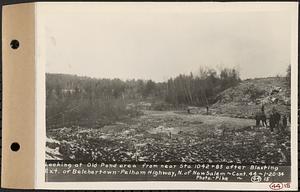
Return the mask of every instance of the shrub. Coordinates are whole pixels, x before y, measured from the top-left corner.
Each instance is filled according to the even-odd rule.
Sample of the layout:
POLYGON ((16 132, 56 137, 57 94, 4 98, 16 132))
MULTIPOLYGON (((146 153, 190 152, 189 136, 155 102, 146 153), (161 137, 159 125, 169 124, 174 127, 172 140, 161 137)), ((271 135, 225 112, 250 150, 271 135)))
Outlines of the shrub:
POLYGON ((254 85, 252 83, 250 86, 245 89, 243 93, 246 95, 249 95, 249 98, 253 101, 254 101, 261 96, 264 95, 265 91, 265 90, 260 89, 254 85))

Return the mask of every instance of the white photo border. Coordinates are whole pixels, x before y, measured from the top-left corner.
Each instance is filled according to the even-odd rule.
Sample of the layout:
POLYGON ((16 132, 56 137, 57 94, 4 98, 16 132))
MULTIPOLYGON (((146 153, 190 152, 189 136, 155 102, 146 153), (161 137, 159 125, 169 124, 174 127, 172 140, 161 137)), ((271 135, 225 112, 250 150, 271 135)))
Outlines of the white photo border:
POLYGON ((147 3, 86 3, 42 3, 36 3, 36 93, 36 154, 35 187, 39 189, 88 189, 93 190, 97 189, 108 190, 133 190, 137 189, 152 190, 162 190, 164 189, 173 190, 187 189, 194 190, 198 189, 207 190, 270 190, 269 183, 248 183, 226 182, 203 182, 197 181, 193 182, 163 181, 154 181, 108 182, 45 182, 45 145, 46 139, 45 102, 45 64, 46 54, 45 46, 46 40, 45 31, 46 23, 43 22, 44 17, 47 17, 47 14, 54 14, 55 11, 61 9, 66 6, 70 9, 74 8, 78 8, 83 4, 93 9, 100 6, 104 6, 108 8, 117 8, 121 11, 123 7, 129 7, 133 8, 138 5, 161 6, 189 6, 198 7, 204 11, 268 11, 272 10, 279 11, 287 11, 291 16, 292 21, 291 48, 292 84, 291 85, 291 143, 291 183, 290 188, 285 190, 296 190, 298 187, 298 147, 298 97, 298 6, 297 2, 277 3, 273 2, 265 3, 267 2, 235 3, 237 2, 223 3, 214 2, 208 3, 193 2, 179 3, 167 3, 159 2, 155 3, 151 2, 147 3))

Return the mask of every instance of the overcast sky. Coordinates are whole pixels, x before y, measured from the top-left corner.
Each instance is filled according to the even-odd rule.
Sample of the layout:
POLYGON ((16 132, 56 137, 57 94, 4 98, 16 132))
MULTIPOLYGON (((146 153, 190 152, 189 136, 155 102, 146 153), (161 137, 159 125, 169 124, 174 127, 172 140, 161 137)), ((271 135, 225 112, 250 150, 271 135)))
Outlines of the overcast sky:
POLYGON ((58 6, 42 6, 39 17, 44 26, 45 34, 45 40, 46 72, 75 74, 103 78, 115 78, 128 79, 137 78, 152 79, 156 81, 162 81, 179 74, 192 72, 196 73, 200 66, 210 66, 215 68, 224 67, 235 67, 239 69, 241 78, 265 77, 280 74, 284 74, 290 61, 291 31, 291 16, 285 11, 255 9, 240 11, 231 6, 231 10, 211 9, 205 9, 198 4, 191 6, 183 6, 179 4, 165 4, 159 7, 155 4, 112 6, 107 6, 103 4, 63 4, 58 6))

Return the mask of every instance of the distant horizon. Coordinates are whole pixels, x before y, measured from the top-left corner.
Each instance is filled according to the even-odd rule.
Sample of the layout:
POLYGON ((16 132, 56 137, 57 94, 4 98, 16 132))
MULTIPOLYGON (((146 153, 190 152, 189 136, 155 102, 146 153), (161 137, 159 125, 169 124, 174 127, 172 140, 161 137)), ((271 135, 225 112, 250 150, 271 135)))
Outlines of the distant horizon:
MULTIPOLYGON (((175 77, 171 77, 163 81, 157 81, 150 78, 146 79, 140 78, 131 78, 125 79, 117 77, 109 77, 111 78, 103 77, 95 77, 84 75, 77 74, 63 73, 57 73, 47 72, 44 74, 60 75, 64 75, 75 76, 84 78, 99 79, 99 80, 104 79, 111 79, 109 80, 115 79, 119 79, 123 81, 137 80, 141 80, 146 81, 150 80, 156 83, 162 83, 166 82, 170 79, 172 78, 173 79, 179 76, 180 75, 190 75, 188 74, 179 74, 175 77)), ((246 78, 244 79, 240 78, 241 80, 242 81, 254 79, 258 79, 273 78, 285 78, 285 75, 277 75, 275 76, 257 77, 250 78, 246 78)), ((193 73, 194 77, 196 74, 193 73)))

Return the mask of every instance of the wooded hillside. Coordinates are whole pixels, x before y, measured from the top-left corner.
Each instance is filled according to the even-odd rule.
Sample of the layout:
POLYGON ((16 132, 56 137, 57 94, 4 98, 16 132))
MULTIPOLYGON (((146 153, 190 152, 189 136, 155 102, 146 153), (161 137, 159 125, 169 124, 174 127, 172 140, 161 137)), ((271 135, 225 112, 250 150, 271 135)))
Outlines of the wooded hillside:
POLYGON ((137 103, 142 102, 147 103, 153 110, 166 110, 172 108, 184 107, 189 105, 198 106, 204 106, 213 103, 217 94, 230 87, 237 85, 240 81, 238 73, 235 69, 229 69, 225 68, 218 72, 212 69, 200 69, 198 74, 191 73, 188 75, 181 74, 174 78, 170 78, 167 82, 155 82, 152 80, 131 79, 126 81, 118 79, 100 79, 63 74, 46 74, 46 88, 47 128, 76 125, 80 126, 99 127, 121 119, 136 116, 141 114, 137 107, 137 103))

